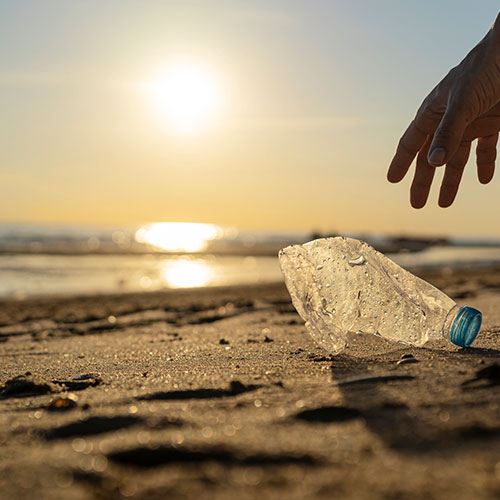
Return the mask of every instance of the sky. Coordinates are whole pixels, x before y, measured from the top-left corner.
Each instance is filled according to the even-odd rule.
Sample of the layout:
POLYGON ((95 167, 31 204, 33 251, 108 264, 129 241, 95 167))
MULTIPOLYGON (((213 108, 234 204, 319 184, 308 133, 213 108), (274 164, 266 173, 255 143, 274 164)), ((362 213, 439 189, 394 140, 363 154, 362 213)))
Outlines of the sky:
POLYGON ((198 0, 72 0, 0 0, 0 156, 0 221, 57 224, 138 224, 154 221, 206 222, 252 229, 312 229, 326 231, 463 235, 500 235, 500 184, 496 178, 486 187, 478 184, 473 163, 469 162, 456 203, 447 209, 437 208, 437 188, 433 189, 427 206, 420 211, 409 207, 410 176, 397 186, 386 182, 386 172, 399 138, 429 91, 486 33, 498 13, 498 1, 484 0, 472 9, 470 1, 341 0, 198 0))

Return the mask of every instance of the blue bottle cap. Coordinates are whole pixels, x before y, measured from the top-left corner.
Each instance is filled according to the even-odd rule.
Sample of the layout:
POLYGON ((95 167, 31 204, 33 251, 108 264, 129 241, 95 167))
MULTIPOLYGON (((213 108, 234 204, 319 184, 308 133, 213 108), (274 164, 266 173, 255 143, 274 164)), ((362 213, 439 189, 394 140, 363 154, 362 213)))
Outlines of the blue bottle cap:
POLYGON ((461 307, 453 323, 450 334, 450 341, 455 344, 461 347, 469 347, 475 339, 480 329, 482 320, 482 315, 480 311, 468 306, 461 307))

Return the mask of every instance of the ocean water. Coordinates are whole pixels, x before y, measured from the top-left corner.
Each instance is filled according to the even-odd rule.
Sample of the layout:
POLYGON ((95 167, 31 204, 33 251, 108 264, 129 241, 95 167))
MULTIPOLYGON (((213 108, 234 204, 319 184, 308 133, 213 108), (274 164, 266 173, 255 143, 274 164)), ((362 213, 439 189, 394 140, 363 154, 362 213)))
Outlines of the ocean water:
POLYGON ((29 296, 44 295, 110 293, 144 291, 181 288, 275 282, 282 279, 276 257, 260 256, 204 256, 126 255, 24 255, 0 255, 0 296, 22 298, 29 296))
POLYGON ((172 223, 157 223, 134 227, 78 227, 0 224, 0 297, 24 298, 31 296, 130 292, 169 289, 276 282, 282 280, 276 256, 278 249, 290 243, 306 241, 306 234, 252 232, 206 224, 172 223))
MULTIPOLYGON (((162 223, 126 228, 90 228, 23 225, 0 225, 0 297, 23 298, 33 296, 130 292, 199 287, 269 283, 282 281, 277 256, 278 249, 290 244, 301 243, 313 239, 314 235, 306 233, 285 233, 243 232, 211 225, 162 223)), ((446 268, 459 268, 477 266, 500 265, 500 240, 456 239, 435 245, 426 243, 420 251, 388 253, 391 258, 407 269, 446 268)), ((394 241, 378 237, 359 236, 382 250, 394 250, 394 241)))

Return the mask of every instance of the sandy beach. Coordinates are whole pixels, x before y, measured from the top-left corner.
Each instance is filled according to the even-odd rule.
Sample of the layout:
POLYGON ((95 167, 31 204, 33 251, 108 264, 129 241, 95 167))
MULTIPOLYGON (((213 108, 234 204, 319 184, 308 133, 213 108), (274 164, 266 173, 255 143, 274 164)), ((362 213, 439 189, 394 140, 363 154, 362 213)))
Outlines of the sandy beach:
POLYGON ((0 174, 0 500, 500 500, 500 183, 494 177, 500 131, 500 18, 498 1, 486 0, 473 10, 467 2, 247 1, 243 0, 97 1, 0 1, 0 106, 2 110, 2 170, 0 174), (442 289, 453 301, 407 275, 403 268, 442 289))
POLYGON ((46 298, 4 301, 0 310, 0 384, 0 489, 2 499, 223 499, 278 498, 491 499, 500 497, 500 307, 500 269, 425 273, 424 277, 459 302, 481 309, 484 317, 482 331, 471 349, 459 349, 444 341, 415 348, 357 335, 346 352, 333 358, 311 341, 282 284, 88 297, 46 298))

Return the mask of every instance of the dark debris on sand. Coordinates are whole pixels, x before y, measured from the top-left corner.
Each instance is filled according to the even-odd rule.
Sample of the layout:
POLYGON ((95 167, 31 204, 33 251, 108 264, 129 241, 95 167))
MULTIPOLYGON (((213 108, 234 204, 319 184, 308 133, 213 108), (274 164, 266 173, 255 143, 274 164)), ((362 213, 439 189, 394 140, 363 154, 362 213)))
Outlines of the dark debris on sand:
POLYGON ((483 310, 486 325, 474 348, 460 351, 442 341, 419 349, 361 337, 342 355, 332 356, 314 343, 293 309, 284 285, 98 297, 36 299, 7 304, 0 313, 0 333, 2 356, 0 399, 0 496, 22 500, 30 498, 86 500, 101 498, 232 500, 298 498, 387 499, 496 499, 500 497, 500 429, 498 417, 500 376, 498 335, 500 287, 494 288, 495 277, 488 273, 490 299, 474 288, 481 280, 467 276, 437 276, 444 287, 470 297, 470 305, 483 310))
POLYGON ((19 375, 8 380, 0 387, 0 397, 4 399, 9 398, 18 398, 46 394, 62 392, 63 388, 58 384, 47 380, 39 375, 28 372, 22 375, 19 375))
POLYGON ((227 389, 213 388, 204 388, 185 390, 161 391, 137 397, 138 400, 144 400, 148 401, 155 400, 164 400, 162 401, 175 400, 204 399, 221 398, 225 398, 239 395, 247 392, 251 392, 261 387, 261 385, 247 385, 243 384, 239 381, 236 380, 231 382, 227 389))

